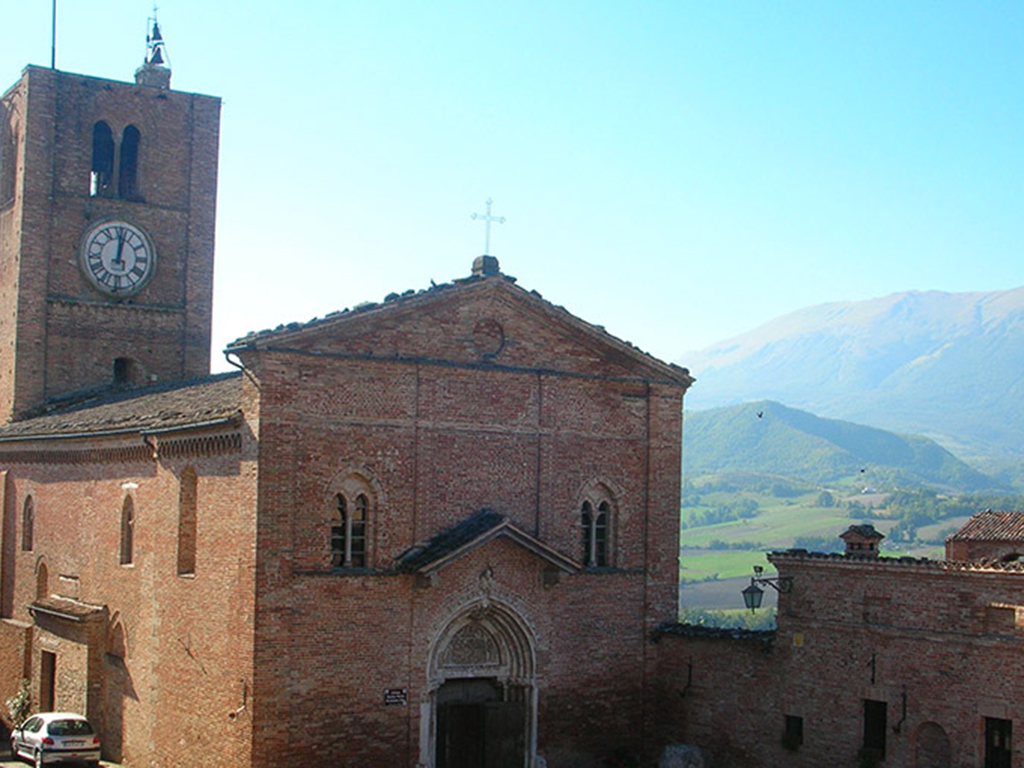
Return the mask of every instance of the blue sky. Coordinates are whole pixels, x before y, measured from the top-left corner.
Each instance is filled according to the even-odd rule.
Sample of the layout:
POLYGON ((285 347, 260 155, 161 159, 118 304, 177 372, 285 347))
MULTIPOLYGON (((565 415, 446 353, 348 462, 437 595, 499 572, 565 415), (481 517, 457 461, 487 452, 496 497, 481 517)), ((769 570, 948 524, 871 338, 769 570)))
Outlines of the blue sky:
MULTIPOLYGON (((177 88, 223 97, 214 330, 215 349, 246 333, 465 276, 484 243, 483 227, 469 217, 490 197, 507 222, 492 230, 491 251, 521 285, 659 356, 685 364, 685 355, 811 303, 872 298, 903 290, 999 290, 1024 284, 1024 2, 561 2, 473 3, 166 0, 158 10, 177 88)), ((57 68, 129 81, 141 60, 151 3, 128 0, 59 0, 57 68)), ((1 0, 0 73, 12 84, 25 64, 50 64, 50 1, 1 0)))

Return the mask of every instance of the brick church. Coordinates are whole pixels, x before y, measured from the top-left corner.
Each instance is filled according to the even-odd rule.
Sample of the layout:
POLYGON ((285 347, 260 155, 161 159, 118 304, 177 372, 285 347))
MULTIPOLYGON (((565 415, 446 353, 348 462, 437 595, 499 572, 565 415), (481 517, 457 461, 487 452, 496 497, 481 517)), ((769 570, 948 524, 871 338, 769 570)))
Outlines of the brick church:
POLYGON ((171 90, 158 36, 133 84, 30 66, 0 100, 0 694, 7 698, 27 679, 37 708, 81 710, 101 731, 105 758, 129 765, 306 766, 585 766, 653 749, 657 661, 654 630, 676 616, 682 403, 692 379, 685 369, 659 361, 517 285, 492 256, 479 257, 462 279, 238 339, 225 352, 236 373, 209 375, 210 339, 220 103, 217 98, 171 90))
POLYGON ((843 555, 789 550, 768 555, 779 575, 759 579, 779 589, 778 628, 764 633, 677 624, 682 398, 693 380, 685 369, 658 361, 517 285, 490 255, 478 257, 466 277, 317 319, 244 336, 224 350, 235 372, 210 376, 210 336, 220 103, 215 97, 173 91, 157 29, 145 61, 131 84, 29 66, 0 103, 0 699, 29 683, 33 708, 81 710, 101 732, 105 758, 128 766, 526 768, 651 764, 666 745, 689 755, 674 764, 755 768, 889 765, 916 768, 1021 768, 1012 733, 1024 718, 1024 677, 1017 671, 1024 646, 1024 513, 985 511, 949 538, 944 560, 880 557, 872 526, 851 526, 843 555))

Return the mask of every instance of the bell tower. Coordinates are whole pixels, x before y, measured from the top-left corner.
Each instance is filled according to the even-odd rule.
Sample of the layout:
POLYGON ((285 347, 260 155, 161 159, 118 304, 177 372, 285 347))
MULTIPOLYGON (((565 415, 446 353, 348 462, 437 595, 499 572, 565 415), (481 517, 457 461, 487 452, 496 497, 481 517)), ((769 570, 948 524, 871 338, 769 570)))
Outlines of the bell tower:
POLYGON ((145 59, 132 84, 30 66, 0 100, 0 422, 19 416, 52 399, 115 385, 135 386, 208 374, 209 368, 220 99, 171 90, 166 51, 159 27, 154 20, 145 59))

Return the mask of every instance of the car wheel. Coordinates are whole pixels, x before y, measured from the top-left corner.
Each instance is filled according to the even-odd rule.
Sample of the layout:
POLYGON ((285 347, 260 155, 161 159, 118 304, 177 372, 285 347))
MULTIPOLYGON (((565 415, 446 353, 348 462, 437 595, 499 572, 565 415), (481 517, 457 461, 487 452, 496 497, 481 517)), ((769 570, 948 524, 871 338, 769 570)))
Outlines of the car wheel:
POLYGON ((43 753, 41 749, 36 749, 34 756, 34 762, 35 768, 43 768, 44 764, 43 759, 43 753))

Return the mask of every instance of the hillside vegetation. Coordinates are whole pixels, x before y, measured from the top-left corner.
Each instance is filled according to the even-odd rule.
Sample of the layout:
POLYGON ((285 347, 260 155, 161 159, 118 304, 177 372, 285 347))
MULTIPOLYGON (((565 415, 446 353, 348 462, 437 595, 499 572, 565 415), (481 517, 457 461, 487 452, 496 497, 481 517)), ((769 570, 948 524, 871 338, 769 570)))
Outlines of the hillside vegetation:
POLYGON ((1024 491, 1024 315, 1024 288, 992 292, 954 293, 910 291, 868 301, 825 303, 785 315, 749 332, 678 359, 698 378, 686 397, 681 566, 682 604, 687 607, 735 608, 753 565, 767 566, 764 552, 792 547, 826 551, 842 548, 838 536, 851 523, 870 522, 886 535, 882 554, 943 557, 943 540, 977 512, 987 508, 1024 510, 1024 498, 1008 494, 1024 491))
POLYGON ((911 488, 930 487, 952 491, 1010 490, 1007 484, 978 472, 930 439, 913 435, 902 435, 845 421, 826 419, 771 401, 759 402, 687 413, 684 434, 684 473, 688 477, 725 472, 745 472, 799 480, 806 483, 837 484, 849 487, 911 488))
POLYGON ((687 611, 734 608, 754 565, 767 566, 765 552, 796 547, 816 551, 842 551, 840 535, 850 524, 869 522, 886 535, 882 554, 942 558, 945 539, 973 514, 987 508, 1024 510, 1024 498, 1010 495, 1008 486, 975 470, 926 437, 897 434, 844 421, 825 419, 768 400, 686 414, 684 433, 684 475, 681 523, 680 578, 683 586, 681 601, 687 611))

